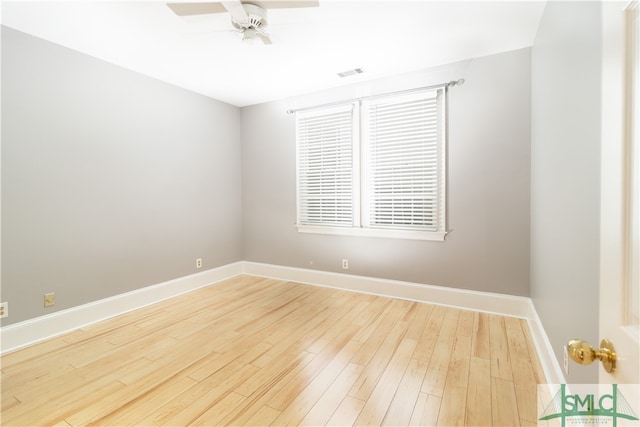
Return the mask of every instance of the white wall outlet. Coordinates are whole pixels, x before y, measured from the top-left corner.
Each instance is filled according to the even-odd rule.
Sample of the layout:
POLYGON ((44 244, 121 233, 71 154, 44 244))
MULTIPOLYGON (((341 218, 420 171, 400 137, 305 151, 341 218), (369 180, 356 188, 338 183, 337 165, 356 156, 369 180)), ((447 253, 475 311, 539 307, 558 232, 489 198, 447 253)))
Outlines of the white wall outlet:
POLYGON ((196 268, 198 269, 202 268, 202 258, 198 258, 197 260, 196 258, 196 268))
POLYGON ((349 269, 349 264, 348 259, 343 259, 342 262, 342 268, 345 269, 349 269))
POLYGON ((4 318, 8 317, 9 312, 8 311, 8 302, 4 302, 0 303, 0 318, 4 318))
POLYGON ((48 293, 44 295, 44 307, 49 307, 54 306, 56 302, 55 299, 55 293, 48 293))

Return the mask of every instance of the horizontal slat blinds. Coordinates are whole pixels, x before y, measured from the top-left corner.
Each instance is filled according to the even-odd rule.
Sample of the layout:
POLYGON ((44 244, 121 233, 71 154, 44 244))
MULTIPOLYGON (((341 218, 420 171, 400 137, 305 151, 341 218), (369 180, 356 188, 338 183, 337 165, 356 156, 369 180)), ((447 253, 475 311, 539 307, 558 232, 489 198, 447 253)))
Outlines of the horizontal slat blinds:
POLYGON ((363 103, 367 134, 367 195, 368 227, 397 228, 430 231, 443 231, 444 225, 441 216, 444 193, 443 179, 444 153, 443 89, 399 97, 387 98, 363 103))
POLYGON ((444 240, 446 233, 446 84, 437 89, 371 97, 338 106, 327 106, 296 112, 297 170, 297 229, 302 232, 433 240, 444 240))
POLYGON ((298 224, 309 225, 342 226, 353 227, 353 129, 354 125, 353 106, 349 105, 318 111, 300 112, 296 117, 298 176, 298 224))

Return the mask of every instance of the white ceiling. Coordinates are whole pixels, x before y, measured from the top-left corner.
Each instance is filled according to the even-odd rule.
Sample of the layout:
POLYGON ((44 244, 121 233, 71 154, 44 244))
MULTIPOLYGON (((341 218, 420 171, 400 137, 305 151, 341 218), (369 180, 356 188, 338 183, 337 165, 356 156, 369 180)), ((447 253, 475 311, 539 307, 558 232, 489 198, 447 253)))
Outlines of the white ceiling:
POLYGON ((227 13, 187 17, 178 17, 161 1, 84 1, 56 2, 3 1, 1 13, 2 24, 141 73, 237 106, 245 106, 293 96, 318 90, 430 67, 500 52, 531 46, 545 5, 545 1, 407 1, 401 0, 359 1, 320 0, 320 7, 297 9, 270 9, 268 16, 272 45, 245 45, 234 31, 227 13), (341 79, 336 73, 354 68, 362 68, 366 73, 341 79))

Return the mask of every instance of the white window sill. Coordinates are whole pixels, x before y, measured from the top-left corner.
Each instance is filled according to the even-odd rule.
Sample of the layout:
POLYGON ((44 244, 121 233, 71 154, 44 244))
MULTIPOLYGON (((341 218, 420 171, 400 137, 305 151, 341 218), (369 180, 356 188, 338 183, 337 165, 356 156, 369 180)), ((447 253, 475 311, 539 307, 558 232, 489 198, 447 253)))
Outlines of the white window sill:
POLYGON ((399 239, 423 240, 432 241, 445 241, 446 232, 437 232, 387 229, 369 228, 335 227, 304 225, 296 225, 299 233, 325 234, 349 236, 370 237, 377 237, 399 239))

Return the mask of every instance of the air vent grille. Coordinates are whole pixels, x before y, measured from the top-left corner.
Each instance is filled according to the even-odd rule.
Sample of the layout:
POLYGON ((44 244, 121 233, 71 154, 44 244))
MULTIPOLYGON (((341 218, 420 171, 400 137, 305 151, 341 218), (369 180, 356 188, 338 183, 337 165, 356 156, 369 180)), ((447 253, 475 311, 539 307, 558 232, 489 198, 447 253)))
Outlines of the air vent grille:
POLYGON ((359 74, 361 74, 365 71, 364 70, 360 68, 356 68, 354 69, 348 70, 341 72, 337 73, 339 77, 343 78, 359 74))

